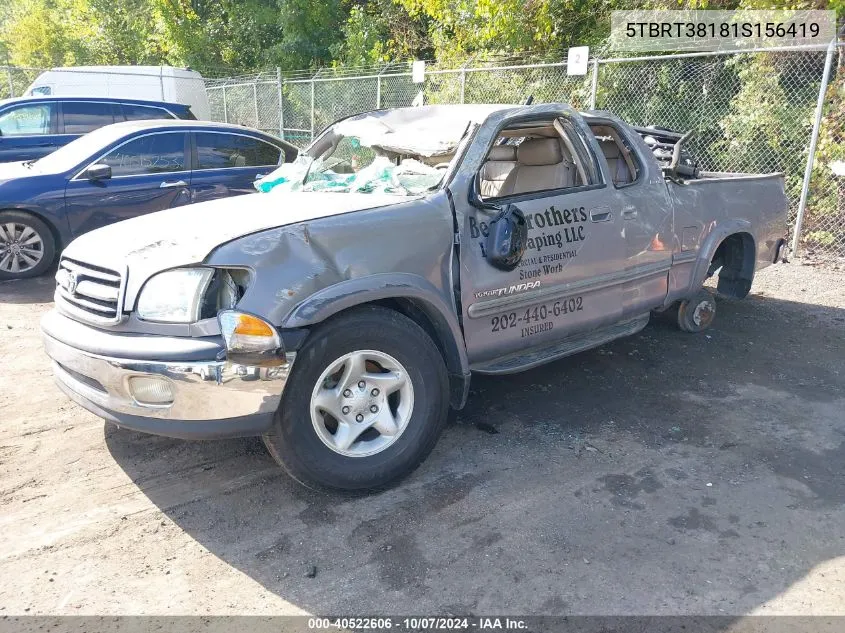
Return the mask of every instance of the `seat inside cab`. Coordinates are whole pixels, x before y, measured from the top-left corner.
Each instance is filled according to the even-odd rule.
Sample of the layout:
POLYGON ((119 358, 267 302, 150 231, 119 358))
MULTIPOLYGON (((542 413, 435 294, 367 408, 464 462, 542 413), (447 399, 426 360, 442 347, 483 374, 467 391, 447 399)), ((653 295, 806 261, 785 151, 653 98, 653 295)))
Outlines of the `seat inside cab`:
POLYGON ((578 164, 574 152, 569 146, 569 140, 564 138, 556 129, 552 121, 533 126, 503 130, 488 154, 479 175, 480 192, 483 198, 494 198, 518 194, 580 186, 585 182, 583 166, 578 164))
POLYGON ((516 164, 502 184, 500 195, 508 195, 576 186, 577 178, 574 163, 569 155, 564 155, 565 148, 562 147, 562 142, 553 138, 528 138, 518 145, 516 155, 516 164))
POLYGON ((517 159, 517 148, 513 145, 497 145, 492 147, 485 162, 482 167, 480 177, 480 192, 483 197, 487 198, 500 196, 502 186, 510 173, 516 165, 517 159))
POLYGON ((608 165, 611 177, 615 186, 621 186, 632 183, 637 179, 638 169, 631 149, 617 131, 612 127, 604 125, 591 125, 590 128, 597 140, 608 165))

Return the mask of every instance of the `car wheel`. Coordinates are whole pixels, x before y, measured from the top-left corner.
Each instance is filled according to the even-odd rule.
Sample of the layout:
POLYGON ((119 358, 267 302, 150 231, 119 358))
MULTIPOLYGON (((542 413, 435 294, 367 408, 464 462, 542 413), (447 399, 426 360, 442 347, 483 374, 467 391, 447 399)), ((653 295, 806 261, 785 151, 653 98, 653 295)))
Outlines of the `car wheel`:
POLYGON ((679 302, 677 314, 677 321, 680 329, 686 332, 695 333, 703 331, 709 328, 715 318, 716 312, 716 303, 715 299, 711 293, 702 289, 693 298, 679 302))
POLYGON ((0 215, 0 280, 12 280, 39 276, 51 266, 55 257, 55 242, 52 232, 44 222, 31 214, 15 211, 2 211, 0 215))
POLYGON ((437 347, 425 331, 412 320, 395 311, 369 305, 331 319, 314 331, 298 353, 271 431, 262 438, 274 459, 292 476, 307 487, 349 490, 382 489, 414 470, 430 453, 447 421, 449 388, 446 368, 437 347))

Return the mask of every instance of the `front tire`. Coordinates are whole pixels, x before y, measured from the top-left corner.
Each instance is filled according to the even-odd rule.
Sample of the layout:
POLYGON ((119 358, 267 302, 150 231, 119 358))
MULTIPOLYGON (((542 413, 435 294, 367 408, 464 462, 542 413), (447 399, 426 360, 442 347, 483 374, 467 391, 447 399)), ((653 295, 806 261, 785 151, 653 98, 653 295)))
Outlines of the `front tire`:
POLYGON ((35 277, 44 273, 51 265, 55 257, 55 240, 49 227, 40 219, 28 213, 16 211, 2 211, 0 215, 0 280, 11 280, 35 277))
POLYGON ((274 459, 292 476, 306 486, 350 491, 383 488, 413 471, 430 453, 447 421, 449 385, 444 362, 434 342, 418 324, 396 311, 376 306, 367 306, 333 318, 315 330, 298 354, 271 431, 262 438, 274 459))

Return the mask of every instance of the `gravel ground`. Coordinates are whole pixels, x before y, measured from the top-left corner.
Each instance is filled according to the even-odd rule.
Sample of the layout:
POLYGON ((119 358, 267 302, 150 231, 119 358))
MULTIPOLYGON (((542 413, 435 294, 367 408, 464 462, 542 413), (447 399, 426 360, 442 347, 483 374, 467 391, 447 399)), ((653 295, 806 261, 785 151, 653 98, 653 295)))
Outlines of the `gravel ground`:
POLYGON ((467 409, 446 432, 428 462, 397 488, 374 496, 350 497, 312 493, 293 483, 275 466, 257 439, 190 443, 115 429, 69 401, 55 387, 39 341, 38 318, 50 305, 52 282, 49 278, 0 285, 0 614, 288 614, 293 613, 664 614, 845 614, 845 335, 845 271, 793 263, 764 270, 747 301, 721 301, 715 325, 706 335, 688 335, 657 319, 640 334, 517 376, 476 379, 467 409))

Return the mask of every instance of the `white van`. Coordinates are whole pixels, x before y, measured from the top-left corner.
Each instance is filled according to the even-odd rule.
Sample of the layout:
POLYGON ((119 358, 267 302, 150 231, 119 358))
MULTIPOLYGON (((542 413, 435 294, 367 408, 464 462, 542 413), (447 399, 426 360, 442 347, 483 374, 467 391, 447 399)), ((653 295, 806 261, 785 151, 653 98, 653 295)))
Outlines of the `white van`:
POLYGON ((26 97, 45 95, 130 98, 172 102, 188 105, 199 120, 210 120, 210 109, 203 79, 200 73, 189 69, 160 66, 85 66, 56 68, 42 73, 25 92, 26 97))

